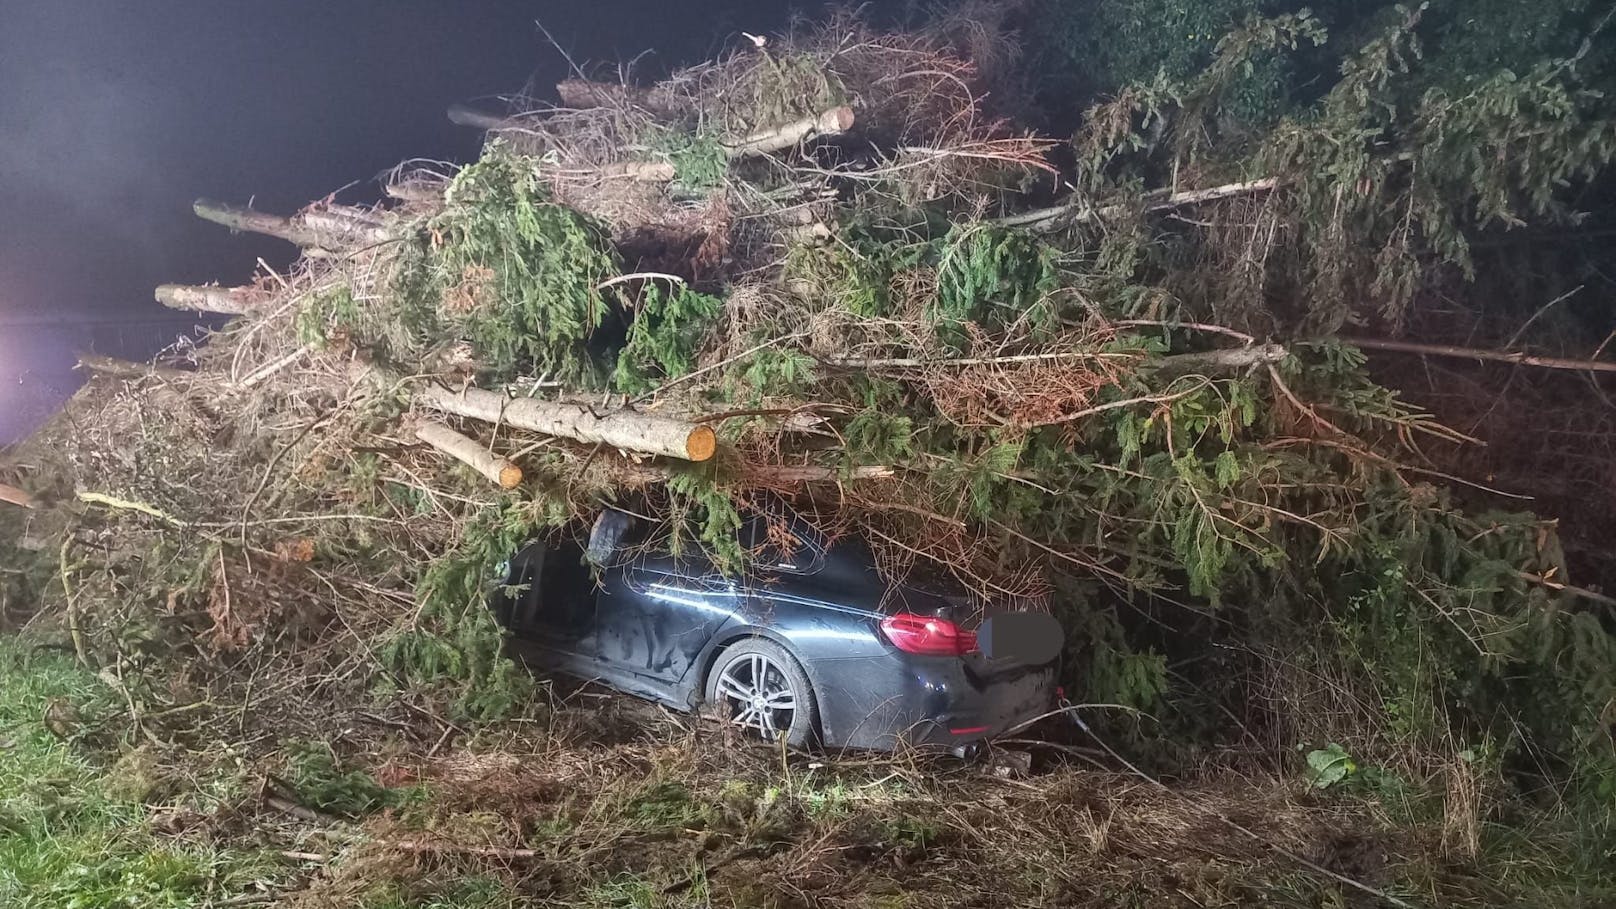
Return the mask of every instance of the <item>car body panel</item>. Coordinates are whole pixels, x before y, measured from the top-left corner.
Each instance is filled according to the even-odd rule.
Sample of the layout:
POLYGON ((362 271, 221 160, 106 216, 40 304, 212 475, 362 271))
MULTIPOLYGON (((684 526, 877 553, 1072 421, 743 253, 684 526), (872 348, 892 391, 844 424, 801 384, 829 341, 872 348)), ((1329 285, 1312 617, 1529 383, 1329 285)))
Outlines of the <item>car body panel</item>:
POLYGON ((579 566, 584 550, 575 544, 529 547, 513 560, 507 583, 516 583, 518 651, 539 666, 605 683, 685 711, 699 708, 708 674, 722 649, 748 637, 764 637, 784 647, 806 672, 818 707, 821 741, 828 747, 883 749, 949 747, 988 738, 1046 710, 1054 703, 1054 666, 1025 666, 981 656, 926 656, 901 652, 881 633, 880 620, 896 611, 956 616, 959 604, 924 584, 888 583, 877 572, 867 544, 845 538, 832 545, 816 544, 796 554, 755 560, 766 567, 739 577, 725 577, 700 558, 678 560, 654 549, 592 571, 579 566), (587 575, 587 589, 576 579, 587 575))

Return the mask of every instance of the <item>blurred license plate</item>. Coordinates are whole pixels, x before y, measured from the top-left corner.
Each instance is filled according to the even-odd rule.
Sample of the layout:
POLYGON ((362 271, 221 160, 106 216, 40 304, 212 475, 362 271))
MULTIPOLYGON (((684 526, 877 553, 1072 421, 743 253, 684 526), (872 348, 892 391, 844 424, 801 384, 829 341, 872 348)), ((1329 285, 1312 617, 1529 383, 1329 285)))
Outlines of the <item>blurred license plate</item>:
POLYGON ((992 661, 1011 661, 1032 665, 1039 665, 1053 661, 1064 647, 1064 632, 1058 621, 1049 614, 1036 612, 999 613, 987 619, 978 630, 978 643, 984 655, 992 661))

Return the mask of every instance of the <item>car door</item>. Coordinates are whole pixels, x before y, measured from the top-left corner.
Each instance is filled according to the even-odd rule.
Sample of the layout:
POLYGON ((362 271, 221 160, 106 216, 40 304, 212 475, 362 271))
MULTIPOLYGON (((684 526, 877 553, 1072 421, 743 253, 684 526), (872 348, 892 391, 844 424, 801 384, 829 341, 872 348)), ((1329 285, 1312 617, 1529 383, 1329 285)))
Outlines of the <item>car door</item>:
POLYGON ((679 560, 662 553, 643 555, 606 573, 596 601, 596 628, 597 654, 607 666, 634 674, 670 692, 677 688, 714 634, 740 610, 745 588, 735 579, 725 578, 704 558, 688 556, 679 560))
POLYGON ((760 604, 767 603, 769 591, 784 575, 816 572, 823 559, 823 543, 812 530, 786 514, 769 512, 746 515, 739 530, 738 543, 752 555, 745 576, 725 577, 702 552, 692 547, 677 559, 662 549, 652 549, 607 572, 597 599, 596 630, 599 657, 611 667, 632 673, 673 693, 683 685, 696 684, 689 674, 710 641, 726 623, 737 620, 750 609, 749 624, 757 624, 760 604))
POLYGON ((572 671, 582 671, 598 658, 598 647, 594 581, 589 568, 583 561, 583 549, 569 540, 550 543, 535 542, 511 558, 506 582, 497 593, 508 598, 506 622, 516 638, 526 644, 543 649, 562 659, 549 661, 572 671))

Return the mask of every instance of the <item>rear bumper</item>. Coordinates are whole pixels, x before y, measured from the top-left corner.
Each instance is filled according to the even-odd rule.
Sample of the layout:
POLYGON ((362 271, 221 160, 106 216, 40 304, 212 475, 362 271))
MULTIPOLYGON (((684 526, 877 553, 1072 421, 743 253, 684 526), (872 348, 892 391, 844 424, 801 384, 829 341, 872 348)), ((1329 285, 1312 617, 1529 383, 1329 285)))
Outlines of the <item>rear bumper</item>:
POLYGON ((951 751, 998 736, 1052 709, 1057 697, 1055 665, 980 675, 956 657, 889 657, 826 661, 808 666, 819 700, 822 731, 826 746, 891 750, 912 747, 930 751, 951 751))
POLYGON ((934 709, 909 726, 904 737, 909 744, 928 749, 936 747, 952 750, 961 745, 995 738, 1052 709, 1057 697, 1056 673, 1053 666, 1023 671, 1011 677, 986 681, 979 689, 968 682, 963 689, 953 689, 949 696, 930 705, 934 709))

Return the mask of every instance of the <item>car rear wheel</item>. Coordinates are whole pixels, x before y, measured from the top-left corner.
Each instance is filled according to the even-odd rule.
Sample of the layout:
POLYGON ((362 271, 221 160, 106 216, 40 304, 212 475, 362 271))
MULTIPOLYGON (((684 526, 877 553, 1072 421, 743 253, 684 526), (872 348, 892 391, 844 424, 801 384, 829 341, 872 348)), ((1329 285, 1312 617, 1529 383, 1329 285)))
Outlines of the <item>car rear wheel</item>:
POLYGON ((707 703, 718 711, 719 718, 771 742, 782 738, 792 747, 805 747, 812 742, 817 716, 815 700, 809 680, 797 661, 778 645, 763 639, 748 639, 733 644, 719 655, 707 680, 707 703))

